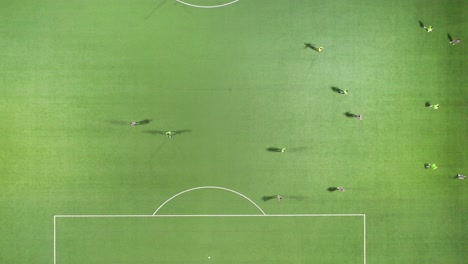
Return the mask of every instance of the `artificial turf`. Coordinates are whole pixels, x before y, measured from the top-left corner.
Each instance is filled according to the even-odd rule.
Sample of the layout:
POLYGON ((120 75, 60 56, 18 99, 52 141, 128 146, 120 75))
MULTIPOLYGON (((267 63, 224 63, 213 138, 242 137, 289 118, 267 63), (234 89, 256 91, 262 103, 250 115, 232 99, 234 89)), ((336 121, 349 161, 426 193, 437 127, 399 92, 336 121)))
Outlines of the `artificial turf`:
MULTIPOLYGON (((197 186, 222 186, 239 192, 253 200, 268 214, 366 214, 366 263, 464 263, 468 198, 466 182, 454 178, 457 173, 467 174, 467 105, 465 49, 467 2, 407 0, 385 1, 242 0, 222 8, 193 8, 171 0, 145 1, 87 1, 26 0, 0 2, 2 62, 0 66, 1 168, 0 189, 0 263, 54 263, 54 215, 134 215, 151 214, 172 195, 197 186), (451 46, 447 35, 463 40, 460 45, 451 46), (129 121, 151 120, 148 124, 131 127, 129 121), (328 192, 327 187, 345 186, 345 192, 328 192), (442 105, 438 111, 424 106, 427 101, 442 105), (306 43, 325 47, 320 53, 306 47, 306 43), (438 170, 423 169, 426 162, 437 163, 438 170), (350 90, 347 96, 333 92, 332 87, 350 90), (420 21, 435 28, 429 33, 419 26, 420 21), (169 139, 163 133, 170 130, 182 132, 169 139), (363 120, 347 117, 346 112, 363 115, 363 120), (283 201, 261 198, 282 194, 283 201), (268 148, 284 148, 286 153, 272 152, 268 148)), ((249 202, 232 194, 199 190, 179 197, 162 209, 168 214, 258 214, 249 202)), ((347 252, 342 242, 337 242, 347 260, 325 261, 327 257, 317 250, 313 254, 324 263, 363 263, 356 252, 347 252)), ((147 256, 151 263, 170 263, 168 259, 153 258, 173 248, 154 247, 148 242, 147 256)), ((295 255, 290 263, 308 263, 309 248, 290 248, 295 255)), ((210 262, 236 263, 232 257, 221 248, 210 262)), ((194 5, 218 5, 229 1, 189 0, 194 5)), ((305 233, 320 231, 318 223, 300 229, 305 233)), ((61 252, 71 252, 63 238, 58 235, 61 252)), ((302 233, 293 232, 290 241, 302 241, 302 233)), ((237 263, 257 263, 254 258, 240 258, 237 263)), ((88 255, 90 263, 118 263, 117 259, 101 262, 91 262, 93 257, 88 255)), ((326 239, 329 229, 325 226, 319 237, 326 239)), ((207 263, 207 259, 192 259, 192 263, 207 263)), ((77 259, 62 262, 55 264, 80 263, 77 259)), ((173 236, 164 235, 164 239, 176 239, 183 234, 173 236)), ((147 230, 157 235, 161 227, 147 230)), ((268 263, 285 263, 280 258, 268 263)), ((206 231, 200 240, 211 237, 206 231)), ((100 240, 106 233, 95 233, 100 240)), ((123 257, 121 263, 133 263, 123 257)), ((117 235, 109 230, 109 238, 117 235)))

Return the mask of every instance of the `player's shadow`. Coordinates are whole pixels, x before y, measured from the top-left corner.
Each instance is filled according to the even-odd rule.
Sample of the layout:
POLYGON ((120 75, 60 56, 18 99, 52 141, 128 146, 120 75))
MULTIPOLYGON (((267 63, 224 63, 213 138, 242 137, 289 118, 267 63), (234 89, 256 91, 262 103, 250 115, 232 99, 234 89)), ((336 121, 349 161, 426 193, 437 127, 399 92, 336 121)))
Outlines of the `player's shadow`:
POLYGON ((278 197, 277 195, 272 195, 270 196, 263 196, 262 199, 265 203, 266 202, 270 200, 274 199, 278 197))
MULTIPOLYGON (((148 131, 143 131, 143 133, 153 134, 158 135, 163 135, 167 136, 167 134, 165 133, 170 132, 167 130, 168 131, 154 130, 146 130, 148 131)), ((188 133, 193 131, 189 129, 185 129, 181 130, 169 131, 171 132, 171 137, 185 133, 188 133)))
POLYGON ((423 22, 419 20, 419 22, 418 20, 420 28, 425 28, 425 26, 423 22))
MULTIPOLYGON (((108 120, 109 123, 113 125, 129 125, 132 123, 128 121, 114 120, 108 120)), ((152 120, 153 119, 145 119, 143 120, 135 122, 138 124, 136 125, 145 125, 149 124, 152 120)))
POLYGON ((170 131, 172 132, 172 136, 173 136, 185 133, 190 133, 193 131, 190 129, 182 129, 184 130, 180 130, 170 131))
POLYGON ((330 187, 326 189, 330 192, 333 192, 338 190, 338 187, 330 187))
POLYGON ((152 120, 153 119, 143 119, 145 120, 137 121, 138 126, 139 125, 145 125, 149 124, 152 120))
POLYGON ((143 131, 143 133, 154 134, 166 135, 165 134, 169 131, 154 130, 146 130, 148 131, 143 131))
POLYGON ((343 94, 343 90, 340 89, 340 88, 332 86, 333 87, 330 87, 333 92, 341 94, 342 92, 343 94))
POLYGON ((426 103, 425 101, 425 107, 427 107, 431 106, 431 104, 428 100, 426 103))
POLYGON ((316 45, 309 43, 304 43, 305 47, 304 45, 304 49, 309 48, 313 50, 318 52, 319 51, 317 47, 316 46, 316 45))
POLYGON ((282 148, 274 147, 270 147, 266 149, 267 151, 272 152, 282 152, 282 148))
POLYGON ((450 42, 454 41, 453 40, 452 36, 449 34, 447 34, 447 37, 450 42))
POLYGON ((348 111, 349 112, 345 112, 344 115, 349 118, 356 118, 357 116, 357 115, 352 113, 348 111))
POLYGON ((121 125, 119 126, 129 125, 130 123, 131 122, 116 120, 108 120, 107 122, 113 125, 121 125))

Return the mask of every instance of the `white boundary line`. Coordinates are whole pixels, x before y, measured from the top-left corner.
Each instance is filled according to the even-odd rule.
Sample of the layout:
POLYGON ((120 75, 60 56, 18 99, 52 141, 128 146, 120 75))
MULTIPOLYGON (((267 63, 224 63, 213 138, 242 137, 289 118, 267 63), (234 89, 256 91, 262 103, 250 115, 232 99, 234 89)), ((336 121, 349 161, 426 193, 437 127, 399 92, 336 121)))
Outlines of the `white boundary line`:
POLYGON ((246 199, 254 205, 260 210, 263 215, 266 215, 264 211, 254 202, 251 199, 244 195, 238 192, 227 188, 215 186, 200 186, 202 187, 197 187, 189 189, 186 190, 179 193, 178 193, 167 200, 157 208, 153 215, 156 215, 159 210, 167 203, 178 196, 191 191, 202 189, 218 189, 228 191, 236 194, 246 199))
POLYGON ((233 4, 239 1, 240 0, 235 0, 224 4, 212 6, 205 6, 195 5, 181 1, 182 0, 175 0, 178 2, 185 5, 197 8, 218 8, 233 4))
POLYGON ((54 244, 54 257, 53 255, 54 264, 56 264, 56 216, 54 216, 54 238, 53 236, 54 244))
POLYGON ((366 251, 366 216, 364 213, 363 218, 363 230, 364 234, 363 232, 364 247, 363 245, 364 253, 363 253, 364 255, 364 264, 366 264, 366 254, 367 256, 366 251))
POLYGON ((363 254, 364 264, 368 263, 367 262, 366 257, 367 253, 366 246, 366 214, 273 214, 269 215, 265 214, 245 215, 234 214, 232 215, 54 215, 54 264, 56 264, 56 240, 57 236, 56 225, 56 219, 59 218, 160 218, 183 217, 363 217, 363 254))

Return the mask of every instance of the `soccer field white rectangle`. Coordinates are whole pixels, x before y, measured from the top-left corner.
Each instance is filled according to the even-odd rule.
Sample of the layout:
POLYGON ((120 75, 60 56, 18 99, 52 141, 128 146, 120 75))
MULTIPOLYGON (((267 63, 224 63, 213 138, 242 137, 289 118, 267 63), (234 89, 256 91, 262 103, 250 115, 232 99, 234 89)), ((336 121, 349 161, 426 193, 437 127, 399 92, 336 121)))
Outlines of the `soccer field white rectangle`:
POLYGON ((98 264, 117 263, 326 263, 366 263, 365 234, 365 215, 357 214, 355 215, 177 215, 142 216, 122 215, 71 215, 54 217, 54 264, 94 263, 98 264))

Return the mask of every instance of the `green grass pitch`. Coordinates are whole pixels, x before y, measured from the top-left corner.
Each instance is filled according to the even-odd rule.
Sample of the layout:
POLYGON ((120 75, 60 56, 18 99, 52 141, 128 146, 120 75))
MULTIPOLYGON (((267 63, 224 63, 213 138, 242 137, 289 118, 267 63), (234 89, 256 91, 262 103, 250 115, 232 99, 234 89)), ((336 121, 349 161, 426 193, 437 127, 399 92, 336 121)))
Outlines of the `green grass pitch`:
POLYGON ((460 264, 466 261, 468 201, 466 181, 454 179, 457 173, 468 175, 468 117, 466 79, 467 1, 380 0, 332 1, 300 0, 186 0, 190 6, 174 0, 74 0, 0 1, 0 112, 2 136, 0 140, 0 264, 223 263, 351 263, 385 264, 402 263, 460 264), (239 193, 205 188, 185 193, 166 203, 157 215, 261 215, 258 206, 268 215, 366 215, 362 217, 150 217, 164 202, 182 191, 201 186, 220 186, 239 193), (69 215, 141 215, 146 217, 110 218, 57 217, 69 215), (332 87, 349 90, 349 96, 333 92, 332 87), (426 101, 441 106, 438 111, 424 106, 426 101), (438 170, 424 169, 425 163, 437 163, 438 170), (345 116, 346 112, 363 115, 363 120, 345 116), (460 45, 450 45, 449 38, 462 39, 460 45), (346 192, 326 190, 343 185, 346 192), (429 34, 419 24, 435 27, 429 34), (306 46, 324 47, 320 53, 306 46), (165 137, 165 131, 175 131, 172 138, 165 137), (148 121, 133 127, 130 121, 148 121), (268 150, 286 148, 284 153, 268 150))

